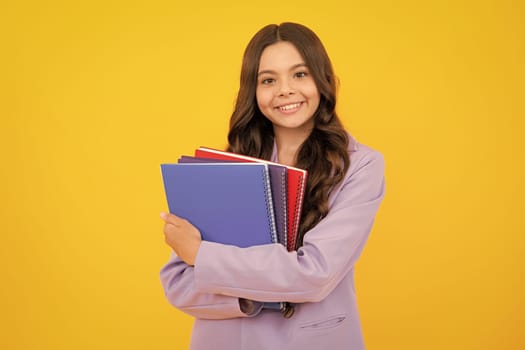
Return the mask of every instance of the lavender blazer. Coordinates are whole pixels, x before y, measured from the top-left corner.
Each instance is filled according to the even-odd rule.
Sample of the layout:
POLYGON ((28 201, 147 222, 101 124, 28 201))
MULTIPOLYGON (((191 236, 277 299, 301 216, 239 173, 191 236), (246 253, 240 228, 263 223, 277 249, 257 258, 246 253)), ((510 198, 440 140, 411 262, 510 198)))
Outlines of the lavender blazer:
MULTIPOLYGON (((349 150, 351 164, 342 184, 333 190, 329 200, 330 210, 327 216, 305 235, 303 246, 295 252, 288 252, 282 245, 278 244, 241 248, 203 241, 199 250, 194 267, 187 266, 174 253, 159 275, 167 298, 173 306, 195 318, 190 346, 191 350, 280 350, 365 349, 358 313, 354 284, 354 266, 364 247, 373 224, 376 213, 384 195, 384 161, 382 155, 351 138, 349 150), (254 316, 243 313, 240 309, 239 298, 268 302, 286 301, 296 303, 294 315, 286 320, 278 311, 264 309, 254 316)), ((277 161, 275 146, 272 160, 277 161)))

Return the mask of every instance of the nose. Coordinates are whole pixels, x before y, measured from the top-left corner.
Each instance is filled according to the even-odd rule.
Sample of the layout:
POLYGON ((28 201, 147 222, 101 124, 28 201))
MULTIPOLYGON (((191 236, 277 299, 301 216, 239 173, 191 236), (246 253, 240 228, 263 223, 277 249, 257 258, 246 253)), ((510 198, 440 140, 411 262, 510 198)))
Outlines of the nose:
POLYGON ((295 90, 292 85, 287 79, 284 79, 280 81, 280 82, 278 90, 277 89, 278 96, 286 96, 293 95, 295 92, 295 90))

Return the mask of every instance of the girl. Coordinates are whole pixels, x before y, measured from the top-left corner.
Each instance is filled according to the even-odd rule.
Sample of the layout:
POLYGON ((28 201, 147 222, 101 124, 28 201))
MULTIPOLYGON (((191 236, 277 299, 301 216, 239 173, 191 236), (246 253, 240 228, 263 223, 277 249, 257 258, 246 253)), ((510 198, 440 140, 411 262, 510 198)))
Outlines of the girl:
POLYGON ((165 241, 175 252, 161 272, 161 279, 167 298, 172 305, 195 318, 191 342, 192 350, 275 350, 364 349, 354 287, 354 266, 365 244, 384 193, 384 163, 380 153, 360 144, 345 131, 336 113, 336 79, 328 56, 321 42, 314 32, 300 24, 285 23, 263 27, 251 40, 244 53, 238 96, 230 122, 227 150, 309 170, 299 236, 296 251, 288 252, 280 243, 244 248, 203 241, 198 230, 189 222, 174 215, 163 213, 165 241), (283 314, 274 310, 277 301, 292 303, 295 312, 286 307, 283 314))

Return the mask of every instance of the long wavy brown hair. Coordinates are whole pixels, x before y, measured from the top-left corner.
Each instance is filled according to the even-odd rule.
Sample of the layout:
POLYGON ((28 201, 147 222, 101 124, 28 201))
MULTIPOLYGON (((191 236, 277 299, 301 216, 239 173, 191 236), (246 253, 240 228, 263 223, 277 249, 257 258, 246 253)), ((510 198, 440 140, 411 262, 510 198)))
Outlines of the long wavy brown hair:
POLYGON ((331 62, 321 41, 313 31, 303 25, 295 23, 269 24, 257 32, 246 47, 243 58, 240 80, 240 86, 234 110, 230 119, 230 129, 228 135, 228 151, 269 160, 272 154, 274 142, 273 124, 262 114, 257 105, 256 97, 257 77, 261 54, 266 47, 280 41, 287 41, 295 46, 304 60, 315 82, 320 95, 320 103, 314 117, 314 129, 298 150, 295 166, 309 171, 296 249, 301 246, 305 234, 327 215, 329 210, 328 199, 331 190, 342 181, 350 163, 348 152, 348 135, 336 113, 336 81, 331 62))

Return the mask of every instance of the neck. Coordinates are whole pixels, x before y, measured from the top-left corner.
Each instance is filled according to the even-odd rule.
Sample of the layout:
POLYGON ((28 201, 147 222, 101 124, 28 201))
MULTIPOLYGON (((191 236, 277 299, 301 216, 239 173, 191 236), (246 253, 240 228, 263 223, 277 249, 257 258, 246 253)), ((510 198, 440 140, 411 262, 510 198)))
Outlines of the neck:
POLYGON ((292 166, 295 166, 299 149, 304 142, 310 134, 311 130, 304 131, 300 131, 287 129, 274 128, 275 142, 276 142, 278 159, 281 164, 292 166))

